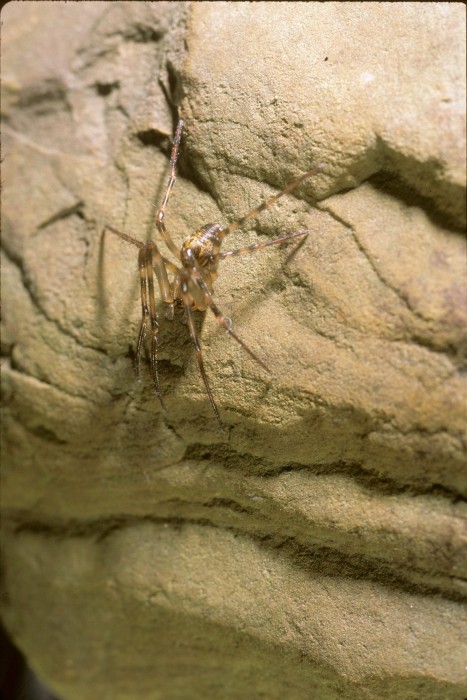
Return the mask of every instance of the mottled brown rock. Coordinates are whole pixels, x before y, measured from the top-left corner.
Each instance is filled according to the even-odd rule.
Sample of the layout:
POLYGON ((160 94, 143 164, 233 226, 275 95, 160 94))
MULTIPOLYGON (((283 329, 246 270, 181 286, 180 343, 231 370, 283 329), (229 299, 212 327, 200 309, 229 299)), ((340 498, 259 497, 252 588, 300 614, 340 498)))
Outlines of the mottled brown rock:
POLYGON ((3 423, 2 484, 4 577, 2 614, 8 630, 41 678, 66 700, 349 699, 457 699, 467 695, 462 633, 466 623, 466 510, 465 357, 467 318, 465 274, 465 12, 461 4, 377 3, 91 3, 11 3, 2 10, 2 139, 3 423), (306 228, 312 232, 297 251, 273 249, 222 263, 215 297, 239 334, 274 371, 269 376, 221 332, 211 314, 199 321, 207 368, 228 434, 220 432, 200 379, 186 326, 161 318, 160 378, 167 410, 162 412, 145 366, 141 384, 135 381, 130 359, 140 320, 136 249, 101 231, 107 222, 142 239, 154 234, 154 209, 165 192, 172 128, 181 115, 186 121, 178 177, 165 220, 177 243, 204 223, 233 221, 318 162, 326 169, 224 243, 227 250, 306 228))

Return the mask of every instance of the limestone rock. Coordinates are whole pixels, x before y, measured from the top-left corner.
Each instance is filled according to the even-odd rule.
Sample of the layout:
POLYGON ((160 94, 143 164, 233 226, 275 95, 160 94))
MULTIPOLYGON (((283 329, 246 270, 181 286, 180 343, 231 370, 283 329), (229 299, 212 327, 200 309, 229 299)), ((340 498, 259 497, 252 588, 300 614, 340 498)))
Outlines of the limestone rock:
POLYGON ((10 633, 42 678, 66 700, 166 700, 290 698, 456 699, 467 694, 461 636, 466 624, 466 512, 465 355, 467 318, 465 274, 465 103, 464 8, 457 4, 375 3, 275 3, 157 3, 9 4, 2 11, 3 208, 2 231, 3 326, 3 616, 10 633), (213 391, 228 432, 220 432, 203 388, 186 326, 161 314, 159 371, 167 412, 161 409, 145 366, 141 383, 135 381, 130 358, 139 327, 140 309, 136 248, 101 230, 108 223, 142 240, 154 234, 154 214, 166 188, 171 139, 178 117, 186 119, 177 179, 165 220, 177 245, 205 222, 232 222, 319 162, 325 169, 224 242, 227 250, 306 228, 312 231, 303 244, 223 261, 215 288, 217 301, 242 339, 273 369, 270 377, 221 331, 209 312, 198 323, 213 391))

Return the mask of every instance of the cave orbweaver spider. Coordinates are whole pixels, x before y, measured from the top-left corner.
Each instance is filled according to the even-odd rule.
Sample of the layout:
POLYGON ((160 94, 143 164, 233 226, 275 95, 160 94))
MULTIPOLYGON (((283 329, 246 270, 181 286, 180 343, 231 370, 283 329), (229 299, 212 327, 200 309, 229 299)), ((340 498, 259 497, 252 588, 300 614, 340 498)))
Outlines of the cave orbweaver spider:
POLYGON ((155 296, 154 273, 156 277, 162 299, 168 305, 166 319, 173 320, 175 305, 183 305, 191 339, 194 345, 198 367, 212 408, 221 429, 225 429, 206 374, 201 347, 194 321, 193 311, 203 311, 210 308, 220 326, 266 371, 270 373, 269 368, 244 342, 233 330, 231 320, 225 317, 213 300, 213 284, 217 277, 218 263, 225 258, 252 253, 270 246, 288 242, 308 234, 310 230, 302 230, 268 241, 233 250, 220 252, 223 239, 271 206, 281 197, 297 188, 305 179, 320 172, 325 167, 321 164, 305 173, 282 190, 236 221, 224 227, 211 223, 203 226, 187 238, 179 250, 165 227, 164 218, 171 193, 176 180, 176 168, 184 121, 179 119, 173 142, 170 161, 170 174, 164 198, 156 217, 156 227, 168 249, 176 258, 178 265, 172 262, 160 252, 158 245, 152 240, 145 243, 109 225, 103 228, 139 249, 138 259, 142 316, 135 354, 135 372, 139 380, 141 355, 149 321, 151 336, 150 366, 154 388, 163 409, 165 408, 159 382, 157 353, 159 324, 155 296), (169 275, 174 275, 170 282, 169 275))

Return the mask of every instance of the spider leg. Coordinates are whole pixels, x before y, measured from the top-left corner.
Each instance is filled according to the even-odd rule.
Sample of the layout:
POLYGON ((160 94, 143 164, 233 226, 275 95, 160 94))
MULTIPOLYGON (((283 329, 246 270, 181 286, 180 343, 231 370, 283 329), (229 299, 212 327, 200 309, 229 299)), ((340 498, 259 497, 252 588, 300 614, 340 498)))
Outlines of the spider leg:
POLYGON ((206 306, 210 308, 219 324, 223 327, 228 334, 234 338, 239 345, 267 372, 271 374, 271 370, 267 366, 244 342, 233 330, 231 320, 225 317, 219 308, 215 303, 211 294, 204 280, 196 260, 193 258, 194 264, 191 269, 194 279, 192 283, 198 285, 198 293, 195 289, 191 293, 195 300, 201 290, 203 294, 206 306))
POLYGON ((147 244, 147 248, 151 251, 151 256, 153 265, 153 269, 156 275, 163 300, 167 303, 172 304, 174 300, 173 293, 168 278, 166 266, 171 262, 162 256, 155 242, 150 240, 147 244))
POLYGON ((151 358, 151 369, 156 392, 163 406, 163 403, 158 380, 156 355, 158 326, 155 305, 152 262, 152 243, 145 244, 131 236, 120 231, 109 225, 105 225, 104 232, 108 230, 122 239, 138 247, 139 249, 138 262, 140 277, 140 289, 142 312, 142 318, 140 326, 136 348, 135 359, 135 371, 138 381, 140 377, 141 354, 144 341, 146 336, 148 319, 150 318, 151 322, 152 343, 151 358), (148 304, 148 295, 149 297, 149 307, 148 304))
POLYGON ((122 232, 107 224, 106 224, 103 230, 104 234, 106 230, 107 230, 129 243, 133 244, 139 248, 143 248, 145 244, 137 239, 127 234, 122 232))
POLYGON ((176 180, 176 167, 183 127, 183 120, 179 120, 176 130, 173 142, 170 163, 170 173, 166 192, 162 203, 157 213, 156 220, 156 226, 168 248, 178 259, 179 255, 178 249, 165 227, 164 220, 165 211, 167 207, 171 192, 176 180))
POLYGON ((141 307, 142 305, 142 318, 136 347, 135 360, 135 371, 137 379, 140 380, 140 367, 141 353, 147 329, 147 323, 149 315, 147 288, 147 254, 146 247, 144 246, 139 250, 138 262, 140 277, 141 307))
POLYGON ((257 217, 260 213, 274 204, 282 197, 295 189, 306 179, 318 173, 324 168, 324 164, 319 165, 303 174, 300 178, 291 183, 278 193, 264 201, 257 207, 242 217, 237 221, 230 224, 223 229, 217 232, 216 239, 213 246, 213 256, 219 255, 221 245, 223 240, 226 236, 244 225, 248 221, 257 217))
POLYGON ((180 299, 180 289, 181 283, 180 276, 177 270, 177 274, 174 280, 173 285, 173 295, 174 303, 171 304, 167 313, 166 316, 169 320, 173 320, 174 316, 174 312, 175 300, 180 299))
POLYGON ((192 308, 192 300, 189 291, 186 279, 181 280, 181 292, 182 298, 185 308, 187 322, 190 334, 195 348, 195 352, 199 370, 203 380, 205 388, 207 393, 213 410, 215 414, 220 427, 224 431, 226 430, 213 396, 205 369, 202 354, 201 347, 195 326, 192 308))
POLYGON ((249 254, 273 245, 278 245, 292 240, 299 237, 305 236, 311 232, 308 230, 301 230, 289 235, 288 235, 272 240, 273 241, 262 242, 245 247, 220 253, 214 256, 212 256, 214 261, 222 260, 228 257, 232 257, 247 254, 249 254))
POLYGON ((165 408, 159 384, 157 354, 159 325, 156 307, 153 271, 153 254, 157 251, 157 247, 153 242, 149 242, 146 247, 145 264, 145 268, 147 284, 147 289, 149 301, 149 316, 151 327, 151 374, 153 381, 155 391, 164 410, 165 408))
POLYGON ((158 280, 159 286, 163 300, 169 307, 164 317, 172 321, 174 317, 174 312, 175 302, 179 295, 179 280, 178 278, 179 268, 161 254, 156 244, 151 242, 153 250, 153 267, 158 280), (169 282, 167 270, 176 275, 172 283, 169 282))
POLYGON ((180 298, 180 286, 181 282, 179 272, 180 274, 180 269, 174 264, 163 256, 161 256, 165 266, 165 269, 169 271, 174 274, 174 279, 171 286, 171 299, 164 299, 167 303, 169 307, 165 317, 169 320, 173 320, 174 316, 174 309, 176 300, 180 298))

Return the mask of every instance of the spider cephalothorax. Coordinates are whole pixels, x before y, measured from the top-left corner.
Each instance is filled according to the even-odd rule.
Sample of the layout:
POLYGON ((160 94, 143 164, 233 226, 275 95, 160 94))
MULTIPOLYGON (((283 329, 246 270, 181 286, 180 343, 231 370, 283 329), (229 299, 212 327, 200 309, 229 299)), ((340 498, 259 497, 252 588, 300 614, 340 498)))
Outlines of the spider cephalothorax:
POLYGON ((142 317, 135 355, 135 370, 139 378, 141 354, 149 323, 151 334, 151 372, 155 390, 160 402, 164 406, 158 375, 157 352, 159 326, 155 295, 154 274, 156 277, 162 300, 167 306, 166 318, 173 319, 175 304, 183 305, 190 334, 194 345, 198 365, 211 405, 221 428, 225 428, 213 396, 205 370, 201 348, 193 317, 193 311, 203 311, 210 308, 221 327, 240 344, 249 355, 268 372, 267 366, 238 336, 233 330, 231 321, 223 315, 213 298, 213 284, 218 275, 217 270, 220 261, 228 257, 248 254, 267 247, 283 243, 308 234, 309 230, 302 230, 272 240, 233 250, 220 252, 223 239, 276 202, 279 198, 298 187, 305 179, 319 172, 324 167, 320 165, 306 173, 237 221, 223 227, 219 224, 207 224, 188 236, 179 251, 165 227, 164 215, 176 177, 176 167, 184 120, 179 120, 176 130, 171 153, 169 181, 165 195, 156 217, 156 225, 163 241, 176 260, 177 265, 161 253, 155 241, 143 242, 108 225, 104 228, 139 248, 138 262, 140 278, 142 317))

